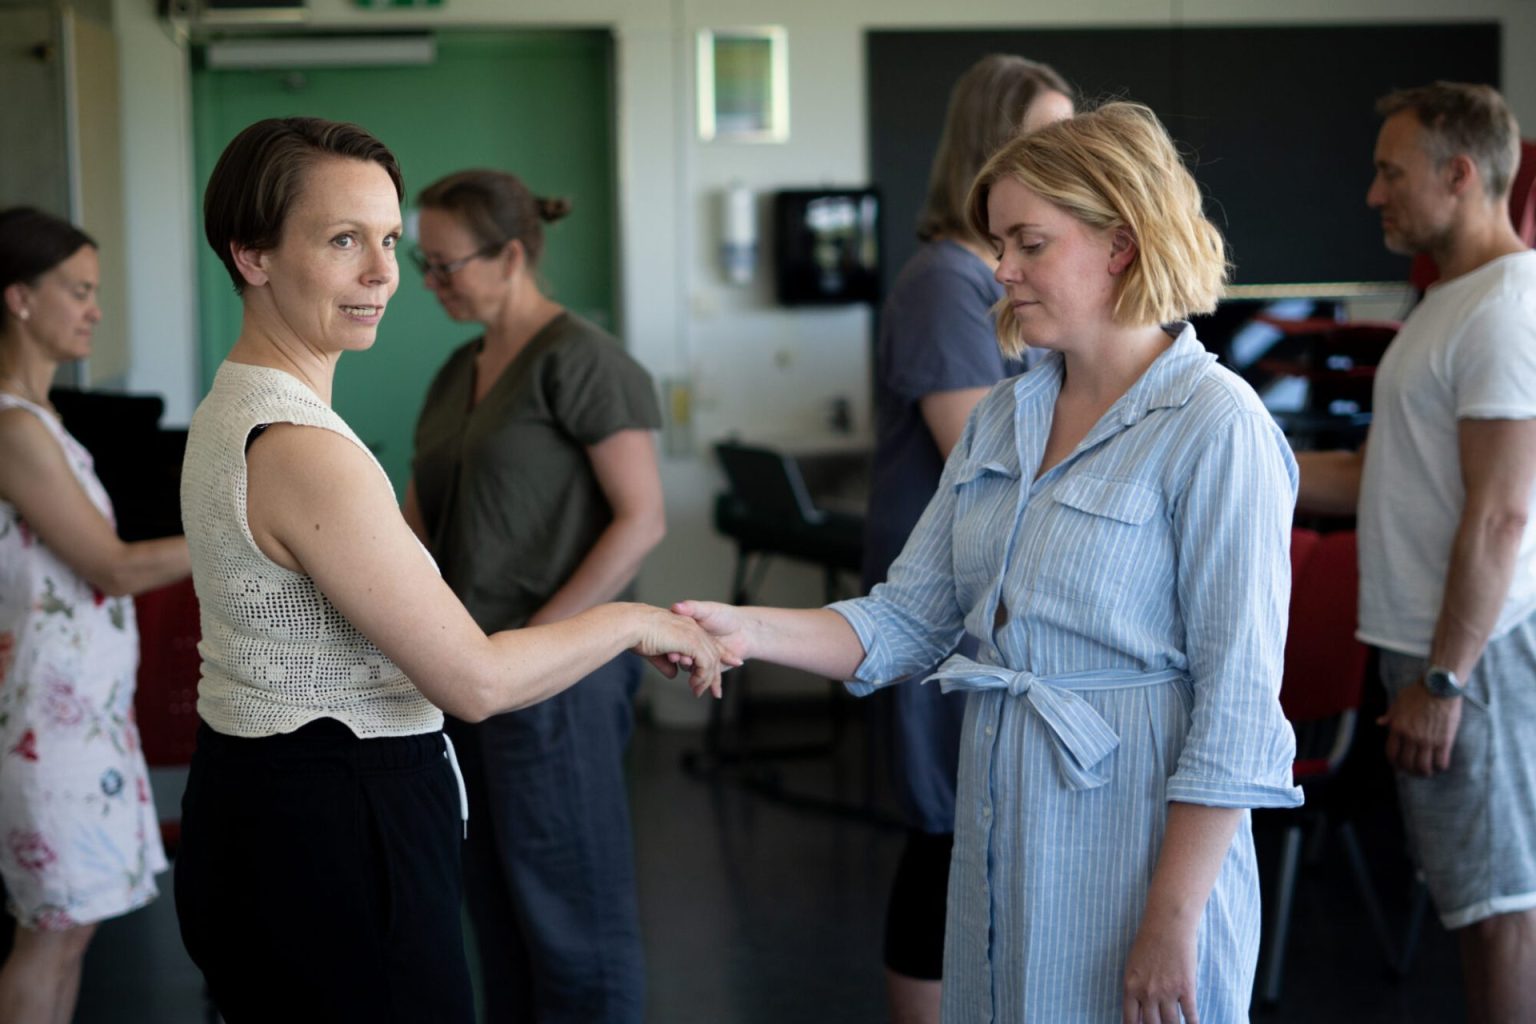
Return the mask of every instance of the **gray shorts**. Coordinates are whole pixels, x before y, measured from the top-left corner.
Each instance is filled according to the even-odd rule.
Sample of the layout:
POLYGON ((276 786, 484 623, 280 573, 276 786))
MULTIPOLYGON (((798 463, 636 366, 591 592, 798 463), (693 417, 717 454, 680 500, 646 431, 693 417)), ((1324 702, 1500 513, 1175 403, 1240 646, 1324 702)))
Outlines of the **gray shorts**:
MULTIPOLYGON (((1458 929, 1492 916, 1536 908, 1536 617, 1530 618, 1504 636, 1489 643, 1466 684, 1468 691, 1448 771, 1425 778, 1397 772, 1398 788, 1410 846, 1446 929, 1458 929)), ((1428 666, 1424 658, 1381 650, 1380 674, 1389 696, 1417 683, 1428 666)))

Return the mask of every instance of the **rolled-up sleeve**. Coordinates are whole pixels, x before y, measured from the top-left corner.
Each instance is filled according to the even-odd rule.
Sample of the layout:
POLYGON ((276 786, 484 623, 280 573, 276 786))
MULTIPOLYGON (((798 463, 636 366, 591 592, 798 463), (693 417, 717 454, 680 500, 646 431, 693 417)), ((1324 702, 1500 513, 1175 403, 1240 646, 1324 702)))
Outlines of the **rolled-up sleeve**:
POLYGON ((1291 782, 1296 738, 1278 703, 1287 624, 1290 580, 1289 539, 1297 480, 1296 464, 1279 430, 1263 412, 1242 411, 1204 440, 1173 513, 1178 565, 1177 594, 1186 632, 1186 649, 1194 692, 1191 729, 1166 793, 1169 800, 1223 807, 1290 807, 1302 803, 1301 790, 1291 782))
POLYGON ((963 631, 964 610, 958 600, 953 568, 953 533, 955 526, 956 480, 973 442, 976 419, 974 414, 948 460, 936 491, 897 560, 892 565, 886 581, 876 586, 867 597, 837 602, 827 606, 845 618, 860 640, 866 655, 846 688, 860 697, 934 667, 953 650, 963 631))

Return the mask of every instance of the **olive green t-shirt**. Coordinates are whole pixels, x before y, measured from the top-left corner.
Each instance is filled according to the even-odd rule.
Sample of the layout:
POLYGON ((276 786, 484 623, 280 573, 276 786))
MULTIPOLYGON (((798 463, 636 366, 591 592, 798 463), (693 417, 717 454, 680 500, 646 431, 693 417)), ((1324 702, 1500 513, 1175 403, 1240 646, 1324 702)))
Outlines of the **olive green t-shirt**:
POLYGON ((612 518, 585 449, 624 429, 659 429, 662 420, 651 378, 609 333, 567 311, 554 318, 522 350, 473 409, 474 361, 483 339, 470 341, 453 352, 431 384, 417 426, 412 474, 431 550, 446 580, 480 626, 489 631, 521 626, 566 581, 612 518))

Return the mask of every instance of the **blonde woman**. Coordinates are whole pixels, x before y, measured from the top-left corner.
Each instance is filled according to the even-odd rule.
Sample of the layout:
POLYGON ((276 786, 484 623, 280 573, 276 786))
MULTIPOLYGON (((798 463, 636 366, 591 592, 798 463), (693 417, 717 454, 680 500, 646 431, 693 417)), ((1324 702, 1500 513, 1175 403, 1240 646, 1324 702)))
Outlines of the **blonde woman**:
MULTIPOLYGON (((918 227, 921 244, 899 273, 882 310, 875 368, 876 443, 864 543, 864 591, 883 581, 937 486, 945 462, 974 408, 997 381, 1024 370, 1025 360, 1006 358, 997 345, 990 310, 1004 295, 993 275, 995 255, 967 223, 966 202, 972 181, 990 156, 1015 135, 1072 115, 1071 86, 1050 67, 1015 55, 991 54, 971 66, 953 88, 918 227)), ((892 1024, 922 1024, 939 1020, 946 895, 954 831, 956 775, 965 699, 962 693, 942 695, 933 687, 896 687, 884 693, 895 791, 908 826, 907 842, 895 873, 888 905, 883 951, 892 1024)))
POLYGON ((1225 272, 1222 239, 1201 213, 1200 193, 1161 125, 1145 106, 1117 102, 1012 141, 983 168, 968 201, 970 225, 999 255, 999 340, 1010 355, 1027 345, 1052 352, 1035 370, 997 385, 975 410, 946 464, 939 488, 886 582, 868 597, 818 610, 742 609, 695 601, 680 604, 734 651, 850 680, 864 694, 926 670, 967 633, 978 641, 976 657, 950 656, 927 682, 967 692, 944 964, 943 1015, 947 1021, 1123 1020, 1124 1024, 1245 1021, 1259 941, 1259 898, 1248 808, 1300 803, 1289 776, 1295 741, 1278 705, 1296 468, 1285 441, 1250 388, 1216 364, 1181 317, 1213 307, 1225 272))

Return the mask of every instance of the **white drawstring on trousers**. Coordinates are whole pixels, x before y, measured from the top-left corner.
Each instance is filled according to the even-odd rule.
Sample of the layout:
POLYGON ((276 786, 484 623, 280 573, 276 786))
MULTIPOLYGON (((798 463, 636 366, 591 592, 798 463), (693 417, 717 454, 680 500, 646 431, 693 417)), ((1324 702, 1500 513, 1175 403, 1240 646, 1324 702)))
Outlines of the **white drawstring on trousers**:
POLYGON ((467 841, 467 823, 469 815, 469 808, 466 787, 460 766, 457 759, 453 742, 445 731, 441 734, 445 743, 444 755, 449 763, 456 781, 459 796, 463 836, 467 841))

